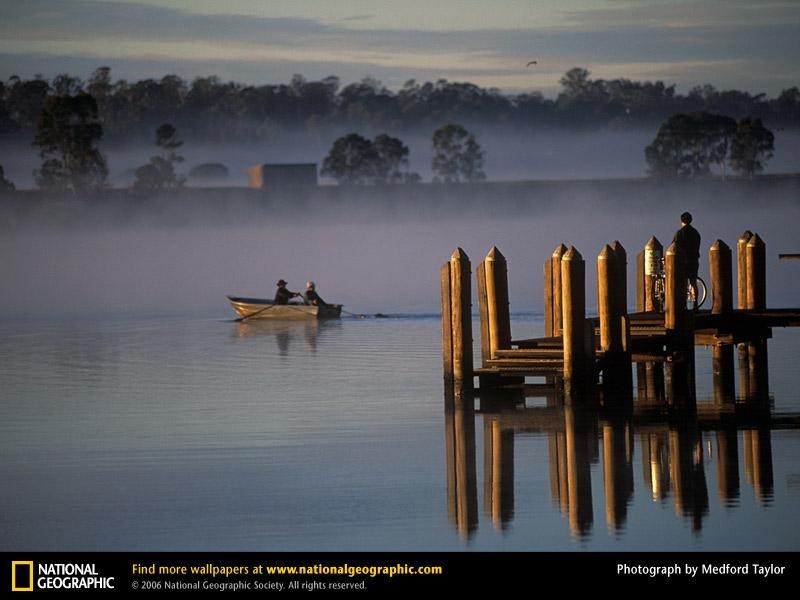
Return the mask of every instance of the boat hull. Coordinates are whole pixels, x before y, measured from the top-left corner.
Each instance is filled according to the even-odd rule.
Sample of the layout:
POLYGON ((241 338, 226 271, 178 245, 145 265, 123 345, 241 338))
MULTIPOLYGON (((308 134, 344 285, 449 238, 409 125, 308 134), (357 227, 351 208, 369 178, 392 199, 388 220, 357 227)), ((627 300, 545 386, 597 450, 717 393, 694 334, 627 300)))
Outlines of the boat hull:
POLYGON ((257 319, 311 320, 340 318, 342 305, 330 304, 323 306, 313 306, 298 304, 277 305, 266 299, 244 298, 227 296, 238 318, 257 319))

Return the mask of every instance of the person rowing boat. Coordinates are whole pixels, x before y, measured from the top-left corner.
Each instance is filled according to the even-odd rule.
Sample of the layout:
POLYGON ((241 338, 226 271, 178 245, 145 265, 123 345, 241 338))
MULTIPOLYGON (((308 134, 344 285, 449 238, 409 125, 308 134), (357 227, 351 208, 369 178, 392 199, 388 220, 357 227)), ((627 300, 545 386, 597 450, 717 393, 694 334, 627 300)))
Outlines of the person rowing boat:
POLYGON ((273 303, 277 305, 288 305, 290 299, 301 296, 301 294, 296 292, 292 292, 286 288, 287 284, 286 280, 280 279, 276 284, 278 288, 276 291, 273 303))

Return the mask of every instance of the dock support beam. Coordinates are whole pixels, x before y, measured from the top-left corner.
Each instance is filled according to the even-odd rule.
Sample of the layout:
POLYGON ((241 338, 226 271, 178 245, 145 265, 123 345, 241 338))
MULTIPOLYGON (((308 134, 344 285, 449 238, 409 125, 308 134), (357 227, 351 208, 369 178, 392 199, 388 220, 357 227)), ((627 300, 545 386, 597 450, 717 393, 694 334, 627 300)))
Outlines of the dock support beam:
POLYGON ((747 308, 747 259, 746 250, 747 244, 753 235, 751 231, 745 230, 737 242, 737 308, 743 310, 747 308))
POLYGON ((676 335, 686 334, 688 322, 686 305, 687 289, 687 278, 684 266, 683 257, 674 242, 667 249, 665 256, 665 328, 676 335))
POLYGON ((545 321, 545 336, 550 337, 561 335, 562 321, 561 290, 561 258, 567 250, 566 246, 561 242, 543 264, 545 321))
POLYGON ((452 254, 449 261, 443 264, 440 270, 442 301, 442 333, 445 388, 457 391, 471 390, 473 385, 472 329, 471 316, 471 272, 469 259, 461 248, 457 248, 452 254))
POLYGON ((732 310, 732 255, 730 247, 718 238, 710 248, 709 255, 711 298, 712 303, 711 310, 712 314, 723 314, 732 310))
POLYGON ((765 244, 756 233, 747 241, 746 250, 747 295, 747 309, 752 310, 762 310, 766 309, 766 257, 765 244))
POLYGON ((655 280, 660 261, 663 255, 663 246, 656 237, 652 236, 645 245, 642 251, 637 255, 636 298, 636 311, 641 312, 655 312, 663 309, 657 303, 655 297, 655 280))
POLYGON ((509 301, 508 297, 507 266, 506 259, 496 247, 492 247, 476 271, 478 290, 482 358, 485 366, 487 360, 495 358, 497 350, 510 349, 511 343, 509 301))
POLYGON ((600 349, 608 356, 612 355, 617 356, 622 353, 621 326, 621 314, 618 297, 617 282, 617 257, 609 245, 605 245, 597 257, 597 301, 600 335, 600 349))
POLYGON ((600 335, 600 348, 603 353, 603 387, 629 391, 632 384, 629 351, 630 346, 629 342, 630 330, 627 318, 626 277, 626 253, 621 244, 617 240, 611 245, 604 246, 597 258, 597 301, 600 335))
POLYGON ((589 351, 594 349, 588 347, 587 340, 585 309, 585 266, 582 256, 575 247, 571 246, 563 256, 561 262, 563 358, 563 372, 565 380, 565 392, 576 390, 581 382, 586 383, 591 365, 589 351))
POLYGON ((668 344, 672 351, 672 361, 666 364, 667 397, 671 404, 694 403, 694 348, 692 315, 687 309, 687 286, 688 282, 682 254, 674 242, 666 250, 664 263, 665 273, 665 326, 668 336, 668 344))

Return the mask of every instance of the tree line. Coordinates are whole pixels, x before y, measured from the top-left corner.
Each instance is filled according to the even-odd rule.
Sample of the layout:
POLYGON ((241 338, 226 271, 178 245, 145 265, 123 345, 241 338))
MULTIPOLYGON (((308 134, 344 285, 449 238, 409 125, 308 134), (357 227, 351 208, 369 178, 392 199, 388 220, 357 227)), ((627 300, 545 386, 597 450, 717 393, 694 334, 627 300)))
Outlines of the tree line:
MULTIPOLYGON (((736 120, 718 113, 674 113, 662 123, 653 142, 644 151, 650 175, 657 177, 692 177, 710 175, 712 165, 720 166, 724 178, 728 165, 736 172, 751 177, 762 170, 774 151, 774 134, 759 119, 748 116, 736 120)), ((33 174, 39 188, 54 191, 71 191, 76 194, 103 189, 107 184, 108 169, 104 157, 96 145, 104 133, 97 101, 92 95, 80 90, 73 95, 48 96, 38 115, 33 145, 38 148, 42 164, 33 174)), ((321 173, 343 184, 411 183, 420 181, 420 176, 409 171, 409 148, 398 138, 382 133, 370 140, 357 133, 350 133, 336 140, 323 162, 321 173)), ((474 136, 461 125, 451 123, 438 128, 432 135, 434 182, 473 182, 485 179, 483 168, 483 152, 474 136)), ((181 187, 186 179, 174 169, 184 158, 177 153, 183 144, 174 125, 164 122, 155 129, 155 145, 159 152, 135 171, 134 191, 144 192, 181 187)), ((14 191, 14 184, 7 180, 0 164, 0 192, 14 191)), ((207 170, 225 169, 224 164, 199 165, 207 170)))
POLYGON ((539 92, 511 94, 465 82, 438 81, 421 83, 411 79, 395 92, 371 77, 344 86, 335 75, 314 82, 296 74, 288 83, 256 86, 224 81, 215 76, 199 77, 190 82, 175 75, 132 82, 113 78, 109 67, 99 67, 86 80, 64 73, 50 80, 40 77, 25 79, 15 76, 0 84, 0 138, 29 140, 37 127, 37 119, 48 98, 86 93, 95 99, 107 140, 116 141, 142 139, 162 123, 172 123, 190 140, 237 141, 265 139, 277 131, 302 129, 306 132, 340 127, 347 130, 430 129, 445 123, 483 123, 496 126, 566 128, 623 128, 657 124, 673 114, 706 112, 734 117, 747 115, 777 127, 800 127, 800 88, 785 88, 776 98, 735 90, 718 90, 710 85, 697 86, 685 94, 676 93, 675 86, 660 82, 593 79, 587 69, 572 68, 560 79, 561 91, 555 99, 546 98, 539 92))
POLYGON ((766 161, 772 157, 774 152, 774 134, 758 118, 744 117, 736 120, 723 115, 702 112, 672 115, 660 126, 653 142, 645 148, 645 157, 650 175, 663 178, 679 178, 710 176, 712 166, 718 167, 724 179, 728 167, 738 174, 751 177, 764 169, 766 161))

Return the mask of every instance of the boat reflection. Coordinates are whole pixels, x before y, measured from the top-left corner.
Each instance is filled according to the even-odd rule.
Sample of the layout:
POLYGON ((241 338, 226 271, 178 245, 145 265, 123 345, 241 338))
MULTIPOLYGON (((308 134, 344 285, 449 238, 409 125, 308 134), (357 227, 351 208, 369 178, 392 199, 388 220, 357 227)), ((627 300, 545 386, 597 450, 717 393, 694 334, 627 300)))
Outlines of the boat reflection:
POLYGON ((274 337, 279 355, 284 357, 289 355, 292 343, 301 340, 309 351, 313 353, 317 351, 319 342, 326 331, 341 325, 341 321, 323 320, 288 320, 266 319, 254 319, 246 322, 236 322, 233 334, 235 338, 241 338, 274 337))
POLYGON ((593 526, 592 465, 602 461, 602 487, 606 527, 612 535, 623 535, 635 492, 634 451, 638 439, 641 465, 641 490, 655 503, 672 503, 676 516, 688 524, 693 532, 700 532, 709 513, 709 494, 706 468, 715 469, 717 501, 727 511, 737 508, 741 494, 739 452, 740 439, 744 476, 761 507, 773 502, 773 474, 771 432, 773 427, 800 428, 800 416, 772 416, 769 392, 766 339, 741 344, 738 350, 739 396, 735 389, 736 376, 733 345, 712 348, 713 396, 699 401, 695 397, 694 368, 678 364, 648 362, 636 364, 636 397, 629 389, 604 390, 577 397, 564 397, 556 382, 493 390, 445 394, 448 500, 450 519, 465 541, 478 530, 477 486, 475 460, 475 418, 483 420, 483 511, 496 530, 506 531, 513 521, 515 506, 515 460, 525 458, 515 451, 515 435, 522 433, 546 434, 550 494, 556 508, 566 517, 571 534, 577 541, 591 537, 593 526), (526 398, 544 398, 544 405, 528 406, 526 398))

